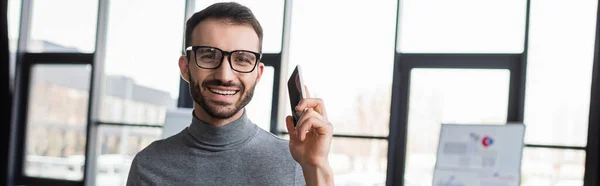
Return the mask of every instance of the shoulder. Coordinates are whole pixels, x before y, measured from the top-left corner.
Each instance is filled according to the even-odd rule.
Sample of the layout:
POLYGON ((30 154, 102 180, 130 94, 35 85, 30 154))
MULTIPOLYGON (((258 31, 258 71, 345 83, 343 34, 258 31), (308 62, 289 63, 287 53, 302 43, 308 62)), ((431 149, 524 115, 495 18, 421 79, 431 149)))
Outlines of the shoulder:
POLYGON ((293 160, 289 148, 289 141, 273 134, 262 129, 259 129, 254 139, 250 143, 246 148, 250 148, 245 152, 251 153, 255 156, 272 158, 272 160, 285 161, 293 162, 293 160))
POLYGON ((258 141, 262 143, 267 143, 271 145, 274 145, 279 148, 285 148, 287 151, 289 148, 289 140, 285 139, 282 138, 270 132, 266 131, 261 128, 259 128, 257 136, 258 141))
POLYGON ((130 170, 128 178, 127 185, 164 185, 166 179, 167 181, 169 177, 164 175, 172 175, 173 171, 177 171, 177 169, 172 169, 179 166, 172 166, 179 162, 181 158, 177 157, 182 152, 184 145, 182 138, 186 131, 185 129, 181 132, 168 138, 154 141, 142 150, 136 154, 131 163, 130 170))
POLYGON ((255 150, 260 151, 267 151, 271 152, 276 151, 284 151, 289 153, 289 141, 280 137, 261 128, 257 126, 257 128, 258 128, 254 137, 248 146, 255 150))
POLYGON ((260 140, 256 140, 263 144, 261 146, 268 149, 261 152, 269 153, 264 156, 276 161, 278 165, 284 164, 289 165, 289 172, 288 176, 293 175, 294 179, 294 185, 306 185, 303 174, 302 167, 295 161, 291 155, 289 148, 289 140, 280 137, 267 131, 260 129, 258 135, 260 140))
POLYGON ((151 143, 135 155, 134 163, 136 159, 138 163, 142 160, 150 158, 155 158, 167 155, 170 153, 177 151, 178 147, 181 147, 185 145, 183 140, 183 136, 187 129, 187 128, 179 133, 170 137, 163 139, 157 140, 151 143))

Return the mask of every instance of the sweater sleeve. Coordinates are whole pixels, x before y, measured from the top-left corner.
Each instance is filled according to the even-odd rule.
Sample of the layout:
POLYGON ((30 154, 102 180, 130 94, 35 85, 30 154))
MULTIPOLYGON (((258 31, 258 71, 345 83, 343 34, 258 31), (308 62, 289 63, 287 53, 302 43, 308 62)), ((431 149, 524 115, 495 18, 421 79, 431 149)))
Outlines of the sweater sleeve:
POLYGON ((129 186, 137 186, 141 185, 141 180, 139 175, 138 168, 137 158, 134 158, 134 159, 132 162, 127 180, 126 185, 129 186))

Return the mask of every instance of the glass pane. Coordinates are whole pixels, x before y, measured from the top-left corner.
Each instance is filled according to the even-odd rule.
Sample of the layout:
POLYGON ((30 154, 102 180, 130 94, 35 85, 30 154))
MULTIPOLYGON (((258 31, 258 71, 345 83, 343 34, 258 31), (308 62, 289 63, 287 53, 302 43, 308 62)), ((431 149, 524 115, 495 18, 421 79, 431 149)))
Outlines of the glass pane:
POLYGON ((16 65, 16 52, 18 44, 18 40, 20 23, 21 4, 21 0, 8 0, 8 10, 7 19, 8 23, 9 49, 10 54, 9 59, 9 70, 10 84, 11 90, 13 90, 14 84, 15 73, 16 65))
POLYGON ((25 176, 72 180, 83 180, 82 170, 84 159, 86 139, 86 133, 91 66, 87 65, 34 65, 32 69, 32 73, 28 103, 27 120, 24 172, 25 176))
POLYGON ((99 186, 125 185, 131 164, 136 154, 154 141, 159 139, 161 135, 162 129, 158 128, 138 127, 132 127, 110 126, 100 125, 98 132, 98 138, 99 154, 97 158, 96 173, 96 185, 99 186))
POLYGON ((180 71, 178 65, 178 59, 181 55, 182 40, 185 1, 160 1, 125 0, 121 1, 110 1, 105 61, 105 96, 102 100, 100 115, 102 121, 151 124, 163 124, 165 115, 167 109, 176 107, 179 90, 180 71), (113 112, 117 110, 122 112, 113 112))
POLYGON ((95 45, 97 18, 98 0, 32 0, 32 6, 31 31, 27 46, 28 52, 78 52, 91 53, 95 51, 95 45))
POLYGON ((477 0, 402 0, 400 7, 398 42, 398 52, 409 53, 519 53, 523 52, 526 14, 526 0, 483 1, 477 0))
POLYGON ((21 5, 21 0, 9 0, 8 3, 8 15, 7 13, 8 19, 8 30, 10 43, 9 44, 10 52, 12 53, 16 52, 18 41, 20 23, 21 5))
POLYGON ((274 75, 274 68, 270 66, 265 66, 261 79, 256 86, 253 98, 251 102, 245 107, 249 118, 253 122, 266 131, 270 131, 270 126, 271 118, 273 89, 274 75))
MULTIPOLYGON (((349 185, 358 186, 362 185, 367 186, 382 186, 386 184, 387 156, 388 144, 387 140, 374 140, 364 139, 342 138, 333 138, 329 156, 330 164, 334 172, 336 185, 349 185)), ((285 134, 286 135, 280 135, 281 138, 289 140, 289 135, 285 134)))
MULTIPOLYGON (((394 56, 393 57, 395 30, 396 0, 383 0, 376 3, 369 1, 338 1, 304 0, 294 2, 293 9, 289 64, 287 71, 282 73, 288 78, 297 64, 302 66, 305 83, 308 87, 311 96, 322 98, 326 104, 329 119, 334 125, 334 132, 340 134, 351 134, 387 136, 389 129, 389 116, 394 56), (341 3, 345 7, 339 9, 341 3), (361 26, 356 26, 359 21, 361 26)), ((285 109, 288 116, 292 113, 289 104, 289 96, 286 95, 285 109)), ((285 131, 284 122, 279 126, 285 131)))
MULTIPOLYGON (((251 10, 261 25, 263 30, 263 53, 281 53, 281 47, 283 27, 284 5, 285 1, 281 0, 233 0, 233 2, 237 2, 251 9, 251 10)), ((231 0, 223 1, 225 0, 195 0, 195 11, 200 11, 205 8, 215 3, 220 2, 231 2, 231 0)))
POLYGON ((334 138, 331 147, 329 157, 330 164, 333 170, 335 177, 334 177, 336 185, 360 185, 369 186, 378 185, 382 186, 386 184, 387 158, 388 143, 387 140, 373 140, 363 139, 341 138, 334 138))
POLYGON ((555 1, 533 0, 531 6, 531 20, 528 62, 524 121, 527 126, 527 132, 525 138, 526 143, 577 146, 586 146, 589 115, 592 69, 593 65, 597 1, 555 1))
POLYGON ((581 150, 568 150, 554 149, 532 148, 525 148, 524 151, 522 163, 522 178, 521 182, 522 186, 538 186, 542 185, 553 186, 582 186, 585 169, 585 151, 581 150))
POLYGON ((431 185, 439 137, 441 123, 464 124, 505 124, 507 119, 510 70, 497 69, 428 69, 416 68, 411 71, 408 122, 408 132, 405 174, 405 185, 410 186, 431 185))

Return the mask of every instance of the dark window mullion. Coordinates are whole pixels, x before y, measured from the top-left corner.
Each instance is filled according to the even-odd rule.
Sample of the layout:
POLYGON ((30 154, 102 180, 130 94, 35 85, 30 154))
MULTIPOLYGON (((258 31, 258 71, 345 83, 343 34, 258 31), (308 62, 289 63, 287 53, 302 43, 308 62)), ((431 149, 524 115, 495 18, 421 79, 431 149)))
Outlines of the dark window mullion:
POLYGON ((21 180, 21 183, 23 183, 23 185, 51 185, 70 186, 82 186, 84 185, 83 180, 81 181, 60 180, 55 179, 51 179, 35 177, 23 177, 23 180, 21 180))
POLYGON ((402 67, 409 68, 449 68, 472 69, 513 69, 520 64, 521 56, 520 54, 396 54, 396 61, 401 63, 402 67))
POLYGON ((24 56, 24 62, 28 61, 32 64, 86 64, 93 65, 94 54, 88 53, 26 53, 24 56))
MULTIPOLYGON (((592 76, 589 119, 588 128, 587 146, 584 181, 584 186, 592 186, 599 185, 600 183, 598 179, 600 176, 600 162, 598 157, 600 156, 600 135, 598 135, 600 132, 600 65, 600 11, 597 11, 595 38, 594 60, 592 76)), ((600 4, 598 4, 597 10, 600 10, 600 4)))
POLYGON ((150 124, 134 123, 113 122, 109 122, 97 121, 93 123, 97 125, 113 126, 117 126, 132 127, 141 127, 158 128, 163 128, 163 125, 150 124))
POLYGON ((584 150, 588 149, 586 147, 574 146, 570 146, 552 145, 548 145, 530 144, 525 144, 525 147, 530 148, 537 148, 554 149, 571 150, 584 150))
POLYGON ((281 73, 281 52, 276 54, 263 54, 261 61, 267 66, 273 67, 274 71, 273 79, 272 100, 271 104, 270 131, 271 133, 276 134, 278 130, 278 112, 279 104, 278 106, 279 98, 280 81, 281 73))

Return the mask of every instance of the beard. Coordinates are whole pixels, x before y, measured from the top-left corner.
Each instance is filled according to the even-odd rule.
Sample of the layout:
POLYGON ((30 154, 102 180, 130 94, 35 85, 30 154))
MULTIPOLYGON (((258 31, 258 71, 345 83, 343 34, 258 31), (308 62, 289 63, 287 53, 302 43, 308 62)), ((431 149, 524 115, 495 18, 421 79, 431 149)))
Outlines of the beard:
POLYGON ((244 84, 237 84, 230 82, 226 83, 219 80, 214 79, 210 80, 206 80, 201 84, 193 79, 191 75, 187 77, 190 81, 189 83, 190 93, 192 98, 209 116, 220 119, 226 119, 230 118, 237 113, 249 103, 252 99, 255 88, 257 81, 246 91, 244 84), (233 103, 233 108, 229 108, 230 103, 212 100, 206 100, 202 94, 200 89, 208 89, 206 88, 211 85, 216 86, 232 87, 236 87, 240 90, 237 94, 241 94, 240 98, 237 102, 233 103))

